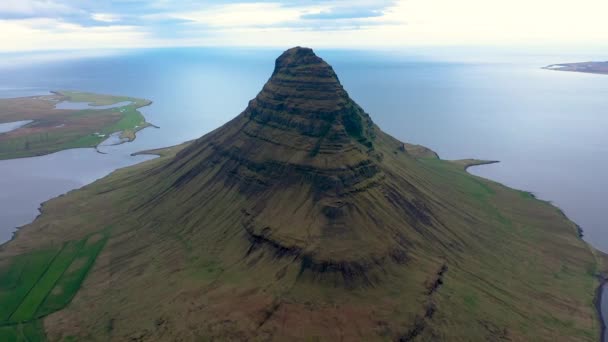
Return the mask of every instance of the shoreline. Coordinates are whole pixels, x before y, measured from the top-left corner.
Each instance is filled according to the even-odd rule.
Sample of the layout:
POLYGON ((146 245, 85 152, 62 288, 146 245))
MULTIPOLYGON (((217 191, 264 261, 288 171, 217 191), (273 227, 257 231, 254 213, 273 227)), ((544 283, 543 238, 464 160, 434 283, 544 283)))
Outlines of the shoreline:
POLYGON ((605 285, 608 284, 608 280, 602 273, 598 274, 598 279, 600 283, 598 287, 595 292, 594 302, 594 306, 595 306, 599 316, 600 324, 600 337, 599 342, 606 342, 605 336, 606 334, 606 330, 605 315, 602 310, 602 297, 605 291, 604 288, 605 285))
POLYGON ((474 176, 476 176, 475 175, 468 172, 468 169, 472 167, 479 166, 495 164, 500 163, 500 161, 496 160, 470 160, 466 165, 465 163, 464 169, 466 172, 474 176))
MULTIPOLYGON (((119 131, 111 133, 106 140, 103 141, 94 147, 97 152, 101 154, 108 154, 108 153, 101 151, 99 147, 108 146, 116 146, 121 145, 135 141, 137 137, 137 133, 147 128, 153 128, 160 129, 160 127, 151 123, 146 122, 146 124, 135 129, 133 133, 132 137, 123 137, 126 131, 119 131), (110 139, 113 135, 117 135, 120 141, 115 143, 106 145, 101 145, 105 142, 110 139)), ((136 156, 137 154, 132 153, 131 156, 136 156)))
POLYGON ((608 71, 605 71, 605 66, 602 65, 607 62, 580 62, 578 63, 571 63, 553 64, 542 67, 540 69, 552 71, 559 71, 580 73, 602 75, 608 75, 608 71), (598 64, 601 70, 594 69, 598 64))
POLYGON ((540 69, 542 69, 552 71, 559 71, 563 72, 580 73, 586 74, 603 75, 608 75, 608 72, 602 72, 588 71, 572 70, 562 69, 564 70, 558 69, 553 69, 545 67, 544 67, 540 69))
MULTIPOLYGON (((606 330, 607 326, 606 325, 605 319, 608 314, 603 312, 601 303, 602 301, 602 295, 604 295, 604 285, 608 285, 608 278, 597 269, 598 274, 596 276, 600 284, 596 287, 593 304, 598 315, 600 326, 600 331, 599 342, 608 342, 605 338, 606 330)), ((565 219, 573 224, 576 230, 577 237, 589 247, 591 252, 598 263, 599 261, 594 252, 596 248, 583 239, 584 231, 581 226, 567 216, 563 209, 554 204, 553 202, 546 200, 539 199, 535 194, 526 190, 515 189, 517 190, 526 192, 532 196, 535 200, 545 202, 558 210, 565 219)), ((468 172, 469 167, 488 165, 498 163, 500 161, 487 161, 471 159, 469 160, 463 160, 459 162, 465 162, 464 171, 473 176, 488 179, 468 172)), ((489 180, 510 188, 512 188, 496 180, 487 179, 489 180)))
MULTIPOLYGON (((12 228, 11 237, 5 241, 0 241, 0 250, 4 249, 4 246, 16 238, 21 228, 33 223, 35 221, 43 214, 44 205, 49 201, 66 195, 73 191, 78 190, 98 180, 98 179, 74 189, 70 189, 65 192, 50 198, 38 204, 36 216, 29 222, 12 228)), ((136 107, 136 110, 144 117, 145 125, 136 128, 133 132, 133 139, 126 139, 117 144, 112 145, 120 145, 131 142, 135 140, 138 132, 150 127, 160 129, 160 127, 146 121, 146 117, 138 109, 149 106, 151 106, 154 102, 150 100, 146 100, 145 104, 136 107)), ((101 143, 94 146, 86 147, 76 147, 55 151, 51 153, 32 156, 27 156, 5 159, 0 159, 0 161, 7 161, 19 159, 34 158, 42 157, 73 149, 93 149, 97 153, 104 155, 110 154, 100 150, 101 143)), ((64 96, 60 91, 50 90, 49 93, 60 96, 64 96)), ((120 169, 128 166, 120 167, 111 171, 103 177, 106 177, 120 169)), ((151 154, 142 153, 140 154, 134 153, 129 155, 133 157, 140 155, 153 155, 151 154)), ((119 133, 121 134, 125 131, 118 131, 111 134, 119 133)), ((138 164, 138 163, 130 165, 131 166, 138 164)), ((33 122, 31 119, 29 123, 33 122)), ((145 160, 140 162, 145 162, 145 160)))
POLYGON ((189 140, 178 144, 166 147, 157 148, 138 151, 130 154, 130 156, 150 155, 155 156, 162 157, 166 155, 176 148, 182 148, 190 144, 196 140, 189 140))
MULTIPOLYGON (((107 177, 117 171, 122 169, 140 164, 157 158, 151 158, 140 161, 136 163, 120 167, 112 170, 105 175, 93 180, 90 182, 76 188, 73 188, 53 197, 47 199, 39 203, 36 209, 37 213, 35 217, 31 221, 12 228, 11 237, 5 241, 0 241, 0 251, 10 242, 15 239, 18 235, 21 229, 33 223, 42 215, 45 208, 46 203, 53 200, 67 195, 74 191, 79 190, 103 178, 107 177)), ((140 154, 129 154, 129 156, 134 157, 141 155, 144 156, 153 154, 147 154, 144 153, 140 154)), ((97 153, 104 154, 109 154, 100 151, 96 151, 97 153)), ((95 149, 93 148, 83 148, 86 149, 95 149)), ((35 158, 34 156, 29 158, 35 158)), ((162 155, 158 155, 159 157, 162 155)))
MULTIPOLYGON (((39 203, 36 209, 37 213, 35 217, 30 222, 14 227, 10 238, 5 241, 0 241, 0 251, 10 242, 16 238, 22 228, 35 222, 42 214, 46 203, 60 197, 65 196, 74 191, 79 190, 121 169, 129 167, 152 160, 157 158, 152 158, 150 159, 144 160, 138 163, 117 168, 111 171, 107 174, 87 184, 85 184, 77 188, 71 189, 63 193, 43 201, 44 202, 39 203)), ((132 157, 143 156, 151 156, 162 157, 170 152, 175 148, 180 148, 195 141, 193 139, 179 144, 167 147, 138 151, 128 155, 132 157)), ((104 152, 97 150, 97 146, 89 149, 94 149, 97 153, 104 154, 109 154, 104 152)), ((151 126, 155 128, 161 128, 154 125, 143 127, 146 128, 151 126)), ((120 144, 129 143, 131 141, 126 141, 120 144)), ((27 157, 30 158, 36 158, 34 157, 27 157)), ((62 151, 58 151, 57 153, 62 151)), ((42 156, 35 156, 40 157, 42 156)))

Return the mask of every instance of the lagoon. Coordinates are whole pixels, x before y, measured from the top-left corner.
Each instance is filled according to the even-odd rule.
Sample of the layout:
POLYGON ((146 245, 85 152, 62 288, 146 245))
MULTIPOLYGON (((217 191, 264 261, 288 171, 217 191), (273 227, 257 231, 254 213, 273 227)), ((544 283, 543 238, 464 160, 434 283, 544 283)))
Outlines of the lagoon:
POLYGON ((63 101, 56 104, 55 107, 56 109, 69 110, 83 110, 87 109, 94 110, 99 110, 117 108, 121 107, 126 106, 133 102, 127 101, 119 102, 114 104, 108 105, 93 105, 89 103, 85 102, 77 102, 63 101))
POLYGON ((32 122, 32 120, 24 120, 20 121, 3 123, 0 123, 0 134, 2 133, 6 133, 17 129, 26 125, 32 122))

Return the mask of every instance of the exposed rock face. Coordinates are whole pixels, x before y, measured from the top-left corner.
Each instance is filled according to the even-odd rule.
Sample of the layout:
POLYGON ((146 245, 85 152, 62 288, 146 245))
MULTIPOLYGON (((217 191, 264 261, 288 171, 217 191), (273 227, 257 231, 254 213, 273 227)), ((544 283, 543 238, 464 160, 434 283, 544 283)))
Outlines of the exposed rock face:
POLYGON ((331 67, 307 48, 294 48, 287 51, 277 59, 275 69, 271 78, 264 87, 262 91, 251 103, 246 111, 250 118, 263 125, 269 125, 297 135, 302 135, 313 138, 313 147, 309 152, 313 155, 321 151, 328 153, 342 152, 350 146, 353 139, 371 147, 372 123, 368 115, 349 98, 331 67))

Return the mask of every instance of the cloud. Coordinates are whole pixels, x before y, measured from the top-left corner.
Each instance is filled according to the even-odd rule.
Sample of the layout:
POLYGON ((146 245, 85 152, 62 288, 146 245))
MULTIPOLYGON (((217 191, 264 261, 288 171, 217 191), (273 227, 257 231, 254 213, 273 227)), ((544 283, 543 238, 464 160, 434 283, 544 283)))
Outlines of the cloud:
POLYGON ((0 50, 28 50, 155 46, 196 46, 207 45, 256 46, 276 46, 303 45, 333 47, 398 47, 416 45, 448 45, 587 44, 603 45, 608 32, 605 17, 608 7, 607 0, 579 0, 574 7, 566 0, 458 0, 203 0, 0 0, 0 50))
POLYGON ((349 8, 344 7, 340 8, 331 8, 330 10, 313 13, 305 14, 300 17, 303 19, 321 19, 325 20, 344 19, 355 19, 375 17, 379 17, 383 15, 383 11, 378 9, 362 8, 349 8))
POLYGON ((5 0, 0 2, 0 18, 4 19, 11 18, 24 18, 31 17, 54 16, 63 15, 76 12, 76 9, 63 3, 50 0, 5 0))
MULTIPOLYGON (((180 32, 197 30, 196 28, 208 30, 237 30, 250 29, 254 30, 266 28, 271 29, 316 30, 322 31, 358 29, 362 27, 383 24, 394 24, 394 22, 382 22, 382 20, 370 20, 384 16, 384 7, 372 6, 366 1, 353 1, 354 7, 343 7, 344 1, 333 1, 331 5, 326 1, 307 1, 303 4, 271 2, 243 2, 218 5, 195 11, 183 11, 149 15, 146 19, 153 20, 169 19, 182 21, 186 24, 175 28, 180 32)), ((384 6, 393 2, 385 2, 384 6)))
POLYGON ((400 2, 385 19, 398 18, 407 18, 407 29, 403 29, 402 44, 469 45, 486 45, 587 44, 606 45, 604 41, 608 31, 605 15, 608 11, 608 0, 578 0, 575 6, 568 0, 521 0, 499 1, 477 0, 406 0, 400 2))
POLYGON ((93 13, 91 16, 92 19, 99 22, 110 23, 120 21, 120 16, 114 14, 104 13, 93 13))
POLYGON ((378 11, 366 10, 361 11, 361 10, 335 11, 330 11, 316 13, 301 15, 301 19, 321 19, 325 20, 344 19, 357 19, 364 18, 379 17, 383 15, 383 13, 378 11))
POLYGON ((36 18, 32 19, 8 20, 0 20, 0 32, 4 32, 0 37, 0 51, 21 51, 44 50, 79 49, 108 48, 124 48, 141 47, 160 44, 153 39, 146 31, 134 26, 116 25, 89 27, 48 18, 36 18))
POLYGON ((168 17, 175 19, 179 19, 205 25, 211 27, 230 27, 234 28, 241 27, 249 27, 272 26, 282 23, 287 23, 293 21, 298 20, 301 14, 301 10, 297 8, 283 6, 279 3, 270 3, 259 2, 255 3, 237 3, 211 7, 207 9, 199 11, 169 13, 168 17))

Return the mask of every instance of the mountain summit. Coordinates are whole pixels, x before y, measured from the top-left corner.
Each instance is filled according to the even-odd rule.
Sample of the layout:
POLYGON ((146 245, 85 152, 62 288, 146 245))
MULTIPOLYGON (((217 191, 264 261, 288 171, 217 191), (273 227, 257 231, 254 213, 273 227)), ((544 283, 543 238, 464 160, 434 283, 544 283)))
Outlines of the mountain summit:
POLYGON ((311 49, 297 47, 286 51, 276 60, 275 69, 272 76, 258 96, 252 101, 246 111, 250 118, 261 124, 268 124, 296 135, 323 139, 315 139, 315 144, 309 152, 314 155, 321 149, 339 152, 341 148, 352 143, 353 139, 371 147, 371 121, 361 108, 352 101, 340 83, 331 66, 315 55, 311 49))
MULTIPOLYGON (((544 340, 565 339, 592 341, 599 332, 592 304, 598 263, 589 247, 577 237, 576 228, 558 209, 529 195, 465 173, 464 168, 482 161, 442 161, 428 148, 403 143, 382 132, 346 92, 332 68, 310 49, 298 47, 286 51, 277 59, 273 75, 241 114, 221 127, 195 141, 159 151, 161 158, 119 171, 91 185, 45 204, 42 215, 0 251, 0 290, 0 302, 29 291, 20 274, 27 274, 28 260, 41 263, 71 246, 95 246, 102 252, 89 254, 96 262, 73 300, 69 296, 77 279, 68 272, 46 296, 37 313, 50 340, 186 340, 322 340, 333 341, 544 340)), ((20 308, 17 316, 9 313, 8 320, 25 316, 20 308)))

